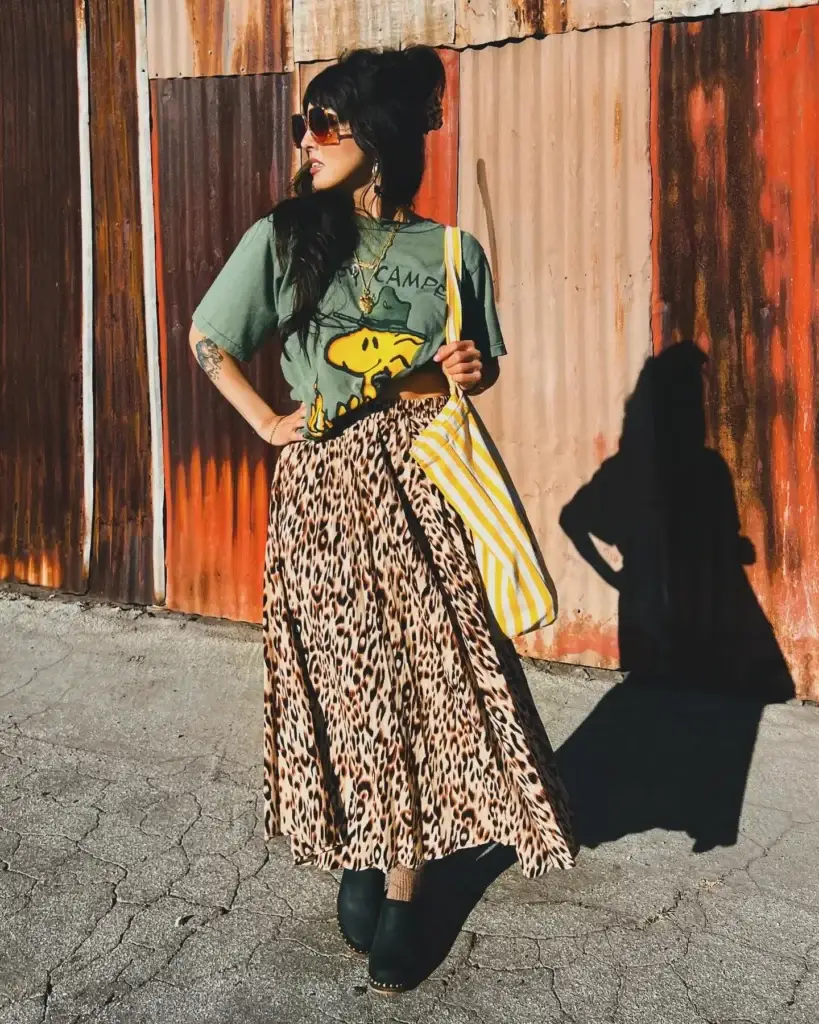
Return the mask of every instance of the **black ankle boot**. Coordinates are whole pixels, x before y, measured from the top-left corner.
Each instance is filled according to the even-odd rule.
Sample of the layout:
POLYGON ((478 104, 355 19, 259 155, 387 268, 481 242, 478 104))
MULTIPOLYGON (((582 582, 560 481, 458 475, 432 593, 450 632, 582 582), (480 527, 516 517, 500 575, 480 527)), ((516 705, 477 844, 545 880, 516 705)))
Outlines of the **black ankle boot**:
POLYGON ((377 928, 370 951, 369 962, 370 986, 376 991, 387 994, 396 994, 413 988, 419 983, 420 951, 420 935, 417 900, 405 901, 386 898, 382 905, 377 928))
POLYGON ((377 869, 352 870, 344 869, 338 893, 337 906, 338 923, 341 936, 347 946, 355 953, 365 955, 369 952, 376 932, 381 907, 385 897, 385 874, 377 869))

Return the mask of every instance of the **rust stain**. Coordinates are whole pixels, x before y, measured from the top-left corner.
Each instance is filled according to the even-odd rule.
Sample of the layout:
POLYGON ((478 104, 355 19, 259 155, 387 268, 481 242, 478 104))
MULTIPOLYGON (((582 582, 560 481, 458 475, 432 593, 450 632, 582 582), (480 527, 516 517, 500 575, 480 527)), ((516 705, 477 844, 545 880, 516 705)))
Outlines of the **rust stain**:
POLYGON ((0 580, 23 582, 52 589, 61 589, 64 585, 64 571, 65 557, 59 545, 47 550, 30 552, 27 558, 12 559, 0 552, 0 580))
POLYGON ((816 389, 819 336, 819 77, 815 60, 819 38, 819 10, 812 8, 710 19, 700 23, 654 26, 652 44, 652 163, 655 186, 653 333, 657 350, 682 339, 693 338, 710 357, 706 374, 706 422, 708 442, 720 453, 734 481, 739 517, 756 555, 745 569, 801 696, 816 695, 819 683, 812 671, 819 648, 819 624, 815 613, 819 592, 819 480, 816 469, 819 428, 816 389))
POLYGON ((261 29, 264 42, 262 48, 264 56, 264 65, 252 68, 255 73, 263 69, 281 72, 293 67, 292 49, 293 45, 293 37, 291 19, 292 13, 287 5, 281 0, 261 0, 262 21, 261 29))
POLYGON ((569 617, 559 619, 553 634, 547 638, 546 655, 547 660, 577 662, 594 667, 610 667, 618 664, 620 657, 617 626, 613 623, 601 623, 594 621, 592 617, 575 610, 569 617))
POLYGON ((147 28, 150 75, 153 79, 240 74, 280 73, 293 69, 292 7, 287 0, 183 0, 147 0, 147 28))
POLYGON ((568 24, 568 0, 512 0, 512 10, 520 35, 543 36, 566 31, 568 24))
POLYGON ((622 350, 624 341, 625 319, 625 310, 619 285, 615 287, 615 321, 614 325, 615 333, 615 340, 618 350, 622 350))
POLYGON ((81 192, 78 137, 77 31, 83 31, 84 8, 73 0, 55 0, 50 4, 0 3, 0 233, 0 541, 0 578, 83 592, 84 486, 81 310, 82 306, 81 192), (55 155, 59 155, 59 170, 55 172, 55 155))
POLYGON ((228 0, 185 0, 194 48, 194 75, 210 76, 222 73, 224 39, 225 13, 228 0))
MULTIPOLYGON (((266 59, 272 55, 265 52, 266 35, 258 17, 252 13, 247 23, 239 29, 233 44, 231 56, 231 73, 236 74, 247 73, 249 69, 266 66, 266 59)), ((271 17, 270 5, 268 0, 266 16, 271 17)))

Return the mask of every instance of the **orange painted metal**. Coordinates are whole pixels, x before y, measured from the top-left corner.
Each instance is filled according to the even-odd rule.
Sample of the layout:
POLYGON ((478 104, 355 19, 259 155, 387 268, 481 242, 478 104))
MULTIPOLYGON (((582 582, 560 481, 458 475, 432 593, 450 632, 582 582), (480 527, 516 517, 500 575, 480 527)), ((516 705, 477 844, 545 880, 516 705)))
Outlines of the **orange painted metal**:
POLYGON ((687 607, 686 628, 708 654, 703 640, 734 653, 748 685, 779 670, 783 656, 800 697, 819 698, 819 515, 817 372, 819 361, 819 11, 816 7, 654 27, 652 45, 652 140, 654 243, 653 333, 655 349, 663 359, 677 342, 692 342, 706 357, 704 415, 707 440, 725 483, 722 501, 729 509, 734 491, 743 546, 723 556, 746 572, 752 588, 739 607, 711 582, 689 576, 677 607, 687 607))
MULTIPOLYGON (((159 309, 163 394, 167 513, 167 605, 177 610, 258 622, 261 616, 262 570, 273 454, 212 386, 189 352, 188 336, 193 310, 247 228, 283 194, 290 175, 292 154, 287 128, 291 102, 291 75, 177 79, 151 83, 159 309)), ((278 354, 273 344, 266 346, 250 365, 249 378, 275 409, 288 412, 292 407, 279 370, 278 354)))
POLYGON ((139 184, 134 0, 89 0, 89 58, 95 286, 94 296, 95 502, 89 590, 117 601, 151 604, 153 600, 151 477, 151 447, 143 286, 142 235, 139 184))
POLYGON ((77 58, 74 0, 3 0, 0 11, 0 307, 0 578, 84 592, 83 542, 82 299, 81 201, 77 58))

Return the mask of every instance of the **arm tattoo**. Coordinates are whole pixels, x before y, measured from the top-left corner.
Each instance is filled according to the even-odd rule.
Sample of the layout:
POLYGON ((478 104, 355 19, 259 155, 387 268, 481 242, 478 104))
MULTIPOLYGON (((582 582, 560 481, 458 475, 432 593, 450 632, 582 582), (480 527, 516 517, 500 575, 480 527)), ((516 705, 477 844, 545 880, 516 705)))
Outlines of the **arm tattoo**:
POLYGON ((219 375, 221 370, 221 364, 223 360, 223 353, 216 344, 206 337, 196 343, 196 355, 198 363, 206 373, 211 381, 215 381, 219 375))

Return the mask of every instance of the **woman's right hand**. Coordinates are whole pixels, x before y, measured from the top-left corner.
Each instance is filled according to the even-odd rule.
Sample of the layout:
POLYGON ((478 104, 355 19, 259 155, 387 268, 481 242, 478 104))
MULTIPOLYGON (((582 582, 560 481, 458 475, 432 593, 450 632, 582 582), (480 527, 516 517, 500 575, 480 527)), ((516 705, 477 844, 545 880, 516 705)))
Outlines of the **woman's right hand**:
POLYGON ((283 447, 292 443, 304 441, 303 429, 306 421, 306 410, 303 404, 292 413, 285 416, 274 415, 260 427, 258 432, 261 437, 274 447, 283 447))

